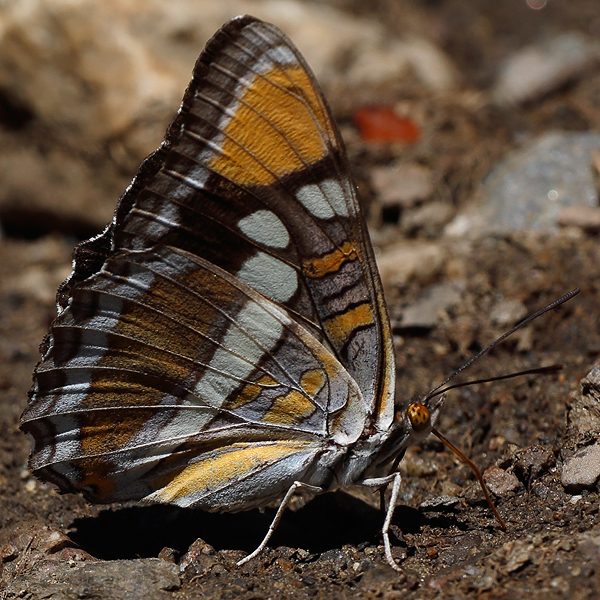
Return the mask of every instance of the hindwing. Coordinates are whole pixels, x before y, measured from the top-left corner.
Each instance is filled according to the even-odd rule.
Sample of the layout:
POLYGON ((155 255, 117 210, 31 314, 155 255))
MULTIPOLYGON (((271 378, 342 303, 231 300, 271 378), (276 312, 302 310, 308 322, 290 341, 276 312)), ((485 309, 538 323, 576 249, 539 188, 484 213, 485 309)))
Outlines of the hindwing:
POLYGON ((97 500, 113 501, 146 496, 199 460, 252 443, 281 442, 284 447, 315 453, 328 438, 344 445, 356 441, 362 431, 366 414, 360 391, 352 378, 324 346, 273 303, 221 269, 182 250, 164 246, 145 251, 117 253, 109 258, 100 272, 74 288, 70 305, 52 329, 52 348, 36 371, 35 401, 24 416, 24 425, 36 441, 31 463, 33 469, 65 488, 86 492, 97 500))

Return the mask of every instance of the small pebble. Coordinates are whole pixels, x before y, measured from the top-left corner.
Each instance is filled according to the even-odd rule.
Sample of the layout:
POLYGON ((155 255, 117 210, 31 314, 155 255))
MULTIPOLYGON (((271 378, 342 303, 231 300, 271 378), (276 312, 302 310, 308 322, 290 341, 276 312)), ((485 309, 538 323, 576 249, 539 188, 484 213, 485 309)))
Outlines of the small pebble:
POLYGON ((419 242, 410 243, 400 242, 386 247, 377 258, 377 262, 384 287, 390 287, 402 285, 412 280, 421 281, 426 281, 441 270, 446 260, 444 252, 438 244, 419 242))
POLYGON ((432 195, 434 188, 431 170, 425 166, 415 163, 401 163, 389 166, 375 166, 371 171, 371 183, 380 203, 384 206, 397 205, 404 207, 414 206, 417 202, 425 200, 432 195))
POLYGON ((516 299, 506 299, 499 302, 492 310, 490 316, 493 323, 505 326, 515 324, 525 316, 528 311, 522 302, 516 299))
POLYGON ((456 507, 459 503, 459 499, 456 497, 443 495, 441 496, 435 496, 428 499, 424 501, 419 505, 419 509, 427 511, 436 511, 456 507))
POLYGON ((462 291, 463 286, 461 281, 456 282, 444 282, 432 287, 415 303, 403 310, 401 319, 396 326, 403 329, 412 328, 418 328, 431 329, 439 323, 441 315, 447 310, 453 306, 459 304, 463 296, 462 291))
POLYGON ((420 136, 420 130, 412 120, 402 117, 395 112, 393 108, 384 106, 365 106, 358 109, 354 114, 354 120, 364 141, 380 143, 390 142, 411 143, 417 141, 420 136))
POLYGON ((483 473, 484 481, 491 492, 497 497, 501 497, 519 488, 521 484, 515 475, 495 466, 491 466, 483 473))
POLYGON ((587 233, 594 234, 600 232, 600 208, 587 206, 570 206, 562 209, 559 214, 558 219, 558 224, 563 227, 576 227, 587 233))
POLYGON ((561 482, 567 491, 574 492, 578 492, 584 489, 593 489, 600 476, 600 441, 594 444, 580 449, 573 455, 564 461, 561 477, 561 482))

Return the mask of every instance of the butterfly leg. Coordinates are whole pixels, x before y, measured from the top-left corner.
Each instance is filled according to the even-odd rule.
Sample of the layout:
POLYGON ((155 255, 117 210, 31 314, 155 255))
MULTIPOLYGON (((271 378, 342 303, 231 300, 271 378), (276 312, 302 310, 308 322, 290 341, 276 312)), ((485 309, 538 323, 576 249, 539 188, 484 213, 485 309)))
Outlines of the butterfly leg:
POLYGON ((384 477, 368 479, 361 482, 361 484, 370 487, 380 487, 389 485, 391 482, 392 486, 390 501, 387 509, 382 531, 386 559, 389 565, 396 571, 402 572, 400 567, 393 558, 391 551, 391 546, 389 536, 389 530, 399 494, 402 479, 400 472, 396 472, 384 477))
POLYGON ((294 494, 301 488, 317 494, 324 491, 321 487, 313 486, 296 480, 292 485, 283 499, 271 524, 264 538, 258 547, 249 555, 237 562, 237 566, 241 566, 255 557, 264 549, 279 523, 285 509, 289 504, 294 494))

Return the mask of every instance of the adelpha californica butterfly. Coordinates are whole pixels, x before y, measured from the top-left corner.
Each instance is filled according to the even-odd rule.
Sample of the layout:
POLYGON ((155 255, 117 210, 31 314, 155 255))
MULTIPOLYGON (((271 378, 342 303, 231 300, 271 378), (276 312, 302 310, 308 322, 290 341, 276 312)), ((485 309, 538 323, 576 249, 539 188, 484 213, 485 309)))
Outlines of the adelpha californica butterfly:
POLYGON ((430 433, 444 401, 438 397, 406 413, 394 409, 395 365, 391 333, 379 275, 339 132, 311 71, 291 41, 275 27, 247 15, 230 21, 213 37, 198 60, 181 107, 160 148, 147 158, 119 202, 113 222, 100 235, 77 246, 73 272, 58 291, 58 316, 42 346, 43 360, 36 368, 30 402, 21 425, 35 440, 30 463, 35 474, 67 492, 80 492, 91 501, 108 503, 135 499, 217 511, 239 511, 284 499, 259 552, 265 545, 291 496, 302 487, 318 493, 354 484, 376 487, 391 485, 392 492, 383 529, 387 562, 396 567, 387 535, 402 480, 394 467, 409 444, 430 433))

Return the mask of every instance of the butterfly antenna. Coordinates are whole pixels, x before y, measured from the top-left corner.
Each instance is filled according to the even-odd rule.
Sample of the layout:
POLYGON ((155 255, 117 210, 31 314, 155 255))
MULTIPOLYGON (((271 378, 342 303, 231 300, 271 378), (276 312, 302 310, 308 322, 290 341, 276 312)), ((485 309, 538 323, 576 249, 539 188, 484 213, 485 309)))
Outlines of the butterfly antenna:
MULTIPOLYGON (((488 489, 484 481, 483 476, 476 464, 472 461, 446 438, 435 428, 432 428, 432 433, 439 438, 441 442, 445 445, 465 463, 469 466, 477 479, 487 501, 495 517, 503 530, 506 530, 506 525, 493 502, 488 489)), ((502 380, 524 375, 533 374, 543 374, 552 373, 561 370, 564 366, 557 364, 551 366, 534 368, 505 375, 470 381, 448 386, 437 390, 434 394, 430 394, 429 398, 444 393, 449 390, 465 386, 502 380)))
MULTIPOLYGON (((545 307, 537 311, 516 325, 470 359, 444 381, 428 393, 421 403, 413 403, 409 408, 409 419, 411 408, 415 408, 415 412, 422 409, 427 416, 426 422, 429 423, 429 412, 425 405, 428 400, 449 390, 475 384, 502 380, 524 375, 538 373, 551 373, 562 369, 562 365, 554 365, 546 367, 540 367, 505 375, 482 379, 446 386, 447 383, 485 354, 509 336, 543 314, 563 304, 578 294, 580 290, 576 288, 545 307)), ((432 427, 431 431, 445 445, 465 463, 470 467, 477 479, 488 503, 502 529, 506 530, 506 525, 495 506, 485 483, 481 472, 477 466, 436 429, 432 427)), ((414 428, 415 424, 411 418, 414 428)))
MULTIPOLYGON (((514 333, 545 313, 558 307, 576 296, 581 289, 575 288, 553 302, 537 311, 516 325, 470 359, 460 367, 440 384, 431 390, 425 397, 423 404, 437 395, 455 387, 461 387, 460 385, 450 386, 442 390, 445 385, 459 374, 501 342, 514 333)), ((486 380, 482 380, 470 383, 478 383, 503 379, 519 375, 529 374, 528 370, 515 374, 502 376, 486 380)), ((558 370, 558 365, 545 368, 551 371, 558 370)), ((534 370, 531 372, 546 372, 534 370)))
POLYGON ((548 374, 563 370, 563 365, 559 364, 555 364, 544 367, 538 367, 503 375, 469 381, 451 385, 441 389, 436 388, 437 391, 428 395, 427 400, 453 389, 479 384, 503 380, 531 374, 548 374))

